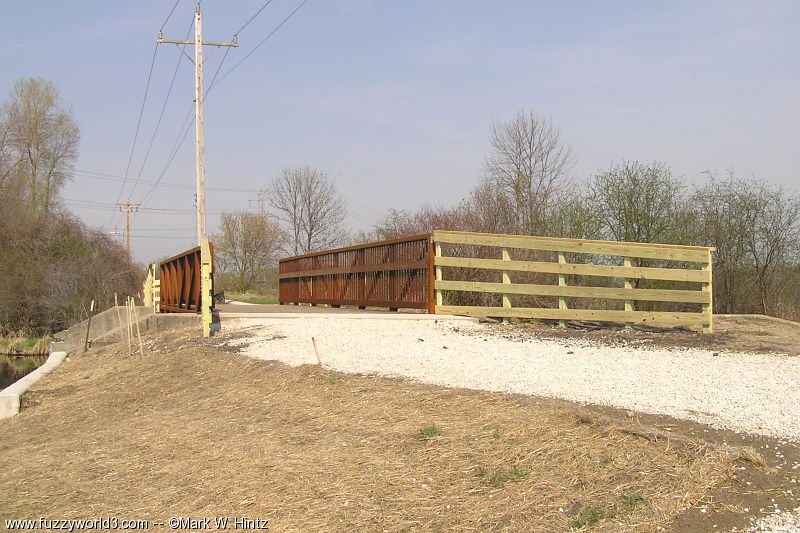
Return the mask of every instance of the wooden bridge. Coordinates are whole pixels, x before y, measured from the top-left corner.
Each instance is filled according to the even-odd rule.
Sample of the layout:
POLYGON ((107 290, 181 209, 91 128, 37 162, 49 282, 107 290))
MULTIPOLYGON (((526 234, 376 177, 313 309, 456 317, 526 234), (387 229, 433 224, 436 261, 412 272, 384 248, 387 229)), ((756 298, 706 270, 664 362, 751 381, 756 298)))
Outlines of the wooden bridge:
POLYGON ((439 231, 434 233, 286 258, 279 262, 279 301, 283 304, 307 303, 318 305, 422 309, 432 313, 504 318, 558 319, 562 325, 569 320, 589 320, 645 324, 700 325, 709 333, 712 329, 712 248, 704 247, 439 231))
MULTIPOLYGON (((712 248, 706 247, 441 231, 286 258, 279 261, 279 300, 280 304, 370 307, 423 310, 432 313, 479 317, 559 320, 560 326, 571 320, 615 322, 630 324, 701 325, 706 332, 712 331, 712 248)), ((210 326, 213 297, 213 247, 207 242, 158 264, 158 272, 152 264, 145 287, 145 302, 159 312, 202 313, 206 332, 210 326)))

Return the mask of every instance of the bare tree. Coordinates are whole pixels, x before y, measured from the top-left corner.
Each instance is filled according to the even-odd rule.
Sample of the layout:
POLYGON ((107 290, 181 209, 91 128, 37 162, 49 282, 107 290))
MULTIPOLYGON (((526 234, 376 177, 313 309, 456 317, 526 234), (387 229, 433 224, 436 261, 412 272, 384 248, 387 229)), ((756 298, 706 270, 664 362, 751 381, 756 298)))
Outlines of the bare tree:
POLYGON ((2 192, 14 167, 9 139, 10 133, 10 126, 8 123, 6 105, 0 106, 0 192, 2 192))
POLYGON ((69 176, 76 158, 80 135, 78 126, 69 108, 62 103, 54 83, 41 79, 31 78, 17 81, 11 93, 11 99, 3 105, 0 121, 0 187, 6 186, 24 194, 25 198, 19 198, 29 204, 31 214, 49 213, 58 191, 69 176))
POLYGON ((553 126, 551 119, 533 111, 520 111, 511 120, 502 123, 492 122, 490 136, 492 151, 485 161, 485 180, 503 193, 513 211, 513 226, 507 230, 515 233, 534 234, 543 228, 545 219, 556 195, 564 189, 568 183, 569 174, 574 164, 574 156, 571 148, 562 142, 559 130, 553 126))
POLYGON ((469 209, 463 201, 461 205, 453 207, 425 204, 412 213, 406 210, 389 209, 386 215, 373 226, 373 231, 365 236, 367 241, 387 240, 430 233, 436 230, 469 230, 469 209))
POLYGON ((287 227, 291 240, 289 244, 290 254, 299 255, 336 247, 342 243, 345 235, 342 226, 346 213, 346 203, 326 175, 309 166, 283 169, 266 191, 262 192, 262 204, 272 209, 287 227))
POLYGON ((417 229, 413 222, 411 213, 407 210, 390 208, 384 216, 373 226, 373 230, 369 234, 365 234, 361 240, 364 242, 370 242, 394 239, 402 237, 414 235, 417 229))
POLYGON ((235 291, 244 292, 251 288, 254 283, 264 276, 265 272, 277 262, 279 250, 285 245, 287 235, 278 223, 266 215, 240 211, 234 212, 222 212, 219 233, 212 238, 215 246, 215 259, 220 270, 235 277, 235 291))
POLYGON ((800 196, 787 194, 781 187, 768 187, 762 182, 756 182, 755 188, 761 198, 760 216, 756 223, 753 233, 748 241, 748 246, 753 258, 760 299, 762 314, 775 314, 775 305, 782 296, 790 277, 789 270, 797 267, 800 256, 800 196))
POLYGON ((464 231, 474 231, 488 233, 514 233, 517 219, 514 215, 515 209, 505 191, 496 186, 489 180, 484 179, 473 188, 469 198, 462 203, 463 209, 469 213, 469 224, 463 228, 456 228, 464 231))
POLYGON ((722 312, 758 312, 766 314, 792 314, 781 312, 786 292, 795 278, 793 274, 800 262, 800 197, 777 186, 771 186, 760 180, 742 180, 731 175, 726 179, 719 179, 708 171, 711 178, 707 184, 696 188, 693 197, 693 204, 697 206, 698 218, 701 224, 703 243, 714 247, 715 308, 722 312))

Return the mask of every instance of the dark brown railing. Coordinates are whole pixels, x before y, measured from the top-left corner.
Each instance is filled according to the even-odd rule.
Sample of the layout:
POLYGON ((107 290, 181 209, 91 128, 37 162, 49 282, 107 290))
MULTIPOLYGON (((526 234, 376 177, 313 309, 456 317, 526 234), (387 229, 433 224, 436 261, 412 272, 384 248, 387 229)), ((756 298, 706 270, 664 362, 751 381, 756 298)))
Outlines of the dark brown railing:
POLYGON ((284 304, 294 303, 327 304, 333 306, 381 307, 393 310, 404 308, 424 309, 433 314, 434 297, 432 234, 416 236, 344 248, 282 259, 279 264, 279 303, 284 304))
MULTIPOLYGON (((183 253, 161 262, 159 266, 160 290, 160 312, 202 313, 201 298, 201 247, 198 246, 183 253)), ((212 266, 213 264, 213 246, 209 243, 212 254, 212 266)))

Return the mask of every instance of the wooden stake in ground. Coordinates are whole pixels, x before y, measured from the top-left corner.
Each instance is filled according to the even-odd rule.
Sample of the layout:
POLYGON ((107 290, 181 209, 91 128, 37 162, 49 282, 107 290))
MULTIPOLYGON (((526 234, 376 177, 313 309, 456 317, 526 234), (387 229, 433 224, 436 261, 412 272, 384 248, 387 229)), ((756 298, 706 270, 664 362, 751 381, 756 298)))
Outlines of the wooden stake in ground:
POLYGON ((88 318, 86 336, 84 349, 84 353, 88 352, 90 330, 92 317, 94 310, 95 302, 96 301, 92 300, 90 306, 89 314, 88 318))
POLYGON ((321 361, 320 356, 318 350, 316 341, 314 337, 312 337, 312 341, 314 348, 317 360, 318 360, 318 366, 322 367, 321 366, 321 361))
POLYGON ((117 293, 115 291, 114 295, 114 299, 115 307, 117 312, 118 318, 119 329, 121 337, 121 341, 125 341, 125 335, 122 322, 121 315, 119 308, 117 293))
POLYGON ((143 357, 144 353, 139 324, 138 317, 138 313, 136 310, 135 301, 131 296, 130 300, 130 304, 136 326, 137 336, 139 341, 140 349, 140 357, 143 357))
POLYGON ((130 306, 126 303, 127 327, 127 341, 128 346, 129 356, 132 355, 131 337, 132 335, 131 323, 131 319, 130 306))

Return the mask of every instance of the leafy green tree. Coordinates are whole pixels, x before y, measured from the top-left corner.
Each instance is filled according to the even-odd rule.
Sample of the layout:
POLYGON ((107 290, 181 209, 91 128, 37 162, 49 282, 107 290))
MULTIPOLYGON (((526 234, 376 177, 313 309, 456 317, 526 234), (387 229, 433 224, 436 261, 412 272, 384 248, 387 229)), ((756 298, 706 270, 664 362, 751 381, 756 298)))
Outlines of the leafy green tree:
POLYGON ((666 164, 656 163, 647 165, 634 161, 616 165, 595 175, 587 184, 586 206, 596 219, 598 227, 604 238, 617 241, 656 243, 672 243, 678 241, 677 237, 682 231, 680 224, 685 207, 685 184, 681 179, 675 178, 666 164))
POLYGON ((48 214, 51 210, 58 192, 70 175, 77 156, 80 136, 78 126, 69 107, 63 103, 53 82, 35 78, 18 80, 10 94, 10 100, 3 104, 0 113, 0 191, 7 201, 11 199, 27 206, 31 215, 48 214))

